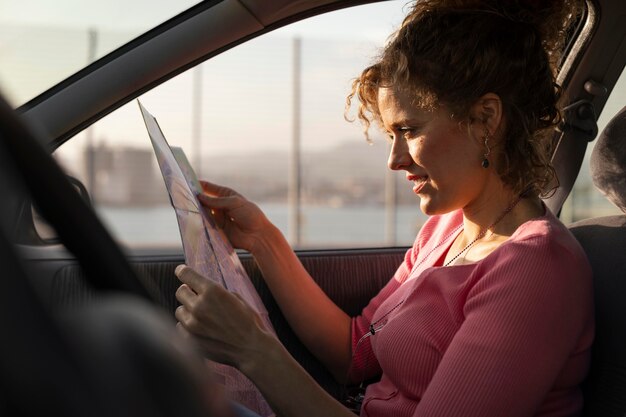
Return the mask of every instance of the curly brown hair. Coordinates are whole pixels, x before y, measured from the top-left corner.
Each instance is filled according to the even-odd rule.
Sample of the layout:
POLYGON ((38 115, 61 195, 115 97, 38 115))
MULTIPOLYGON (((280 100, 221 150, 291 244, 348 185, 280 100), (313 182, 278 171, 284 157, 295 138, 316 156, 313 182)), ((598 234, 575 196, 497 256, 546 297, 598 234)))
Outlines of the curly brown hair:
POLYGON ((503 107, 504 127, 497 151, 500 157, 494 167, 504 183, 519 193, 525 191, 536 195, 545 194, 549 185, 554 183, 556 175, 550 161, 553 149, 551 132, 561 119, 559 107, 560 89, 555 80, 557 66, 561 56, 567 32, 582 10, 581 2, 577 0, 550 1, 516 0, 426 0, 416 2, 398 30, 392 37, 374 64, 365 69, 353 83, 352 90, 347 99, 347 112, 355 96, 359 103, 357 116, 364 122, 366 138, 372 121, 382 124, 377 101, 378 90, 382 87, 404 88, 413 94, 415 106, 432 109, 443 105, 451 111, 455 118, 471 122, 469 111, 471 106, 486 93, 495 93, 500 97, 503 107))

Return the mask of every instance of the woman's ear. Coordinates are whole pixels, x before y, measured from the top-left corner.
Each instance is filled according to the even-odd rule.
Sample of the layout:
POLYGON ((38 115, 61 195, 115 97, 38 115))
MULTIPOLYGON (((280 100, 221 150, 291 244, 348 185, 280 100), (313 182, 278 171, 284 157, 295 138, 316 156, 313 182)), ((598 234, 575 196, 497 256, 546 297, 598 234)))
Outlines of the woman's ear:
POLYGON ((473 121, 481 130, 487 129, 491 137, 498 136, 497 133, 500 132, 503 121, 503 115, 502 102, 499 96, 494 93, 487 93, 479 98, 472 106, 470 113, 473 121))

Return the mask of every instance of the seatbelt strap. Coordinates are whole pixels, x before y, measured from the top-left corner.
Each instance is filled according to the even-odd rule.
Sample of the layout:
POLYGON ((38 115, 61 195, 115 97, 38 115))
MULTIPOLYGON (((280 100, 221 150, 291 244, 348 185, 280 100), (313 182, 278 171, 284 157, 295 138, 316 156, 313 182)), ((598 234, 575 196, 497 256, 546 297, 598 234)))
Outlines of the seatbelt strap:
POLYGON ((588 143, 594 140, 598 133, 597 120, 593 104, 587 100, 580 100, 569 105, 563 109, 563 121, 557 130, 558 142, 552 158, 552 163, 555 168, 559 182, 558 187, 553 194, 543 200, 552 213, 559 214, 562 207, 573 187, 580 170, 588 143))

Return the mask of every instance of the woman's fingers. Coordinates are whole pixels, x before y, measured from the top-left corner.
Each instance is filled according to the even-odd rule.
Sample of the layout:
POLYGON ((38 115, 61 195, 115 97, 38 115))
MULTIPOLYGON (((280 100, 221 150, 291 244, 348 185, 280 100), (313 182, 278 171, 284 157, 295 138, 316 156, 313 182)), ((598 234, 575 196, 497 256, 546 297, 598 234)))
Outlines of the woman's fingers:
POLYGON ((224 187, 205 181, 200 181, 202 186, 203 192, 197 196, 202 205, 211 209, 226 210, 230 210, 242 205, 241 196, 231 189, 226 187, 224 187))
POLYGON ((189 333, 199 334, 201 330, 201 325, 186 306, 182 305, 175 310, 175 316, 179 323, 184 327, 186 331, 191 332, 189 333))
POLYGON ((191 316, 191 315, 187 309, 184 305, 182 305, 177 307, 175 311, 175 317, 178 322, 178 324, 182 325, 187 322, 188 322, 191 316))
POLYGON ((184 338, 189 340, 193 340, 193 336, 189 331, 185 329, 184 325, 179 321, 180 322, 176 323, 176 328, 179 334, 184 338))
POLYGON ((206 181, 200 179, 200 183, 204 192, 210 195, 221 197, 227 197, 235 195, 239 195, 235 191, 227 187, 226 187, 206 181))
POLYGON ((199 201, 205 206, 213 209, 232 209, 242 205, 241 197, 236 195, 224 197, 218 197, 212 196, 205 194, 199 194, 198 197, 199 201))
POLYGON ((190 308, 195 304, 197 298, 197 294, 186 284, 182 284, 177 290, 175 294, 176 299, 182 304, 190 308))
POLYGON ((179 265, 176 269, 176 275, 182 283, 176 293, 176 297, 182 304, 175 310, 175 316, 178 322, 177 327, 183 336, 187 338, 193 337, 202 349, 207 357, 222 363, 235 365, 246 359, 246 355, 250 354, 250 347, 255 345, 256 341, 264 334, 265 328, 259 315, 237 294, 232 293, 215 283, 208 280, 186 265, 179 265))
POLYGON ((196 337, 207 338, 211 333, 184 305, 180 305, 175 311, 175 317, 178 322, 176 326, 178 330, 185 338, 190 339, 196 337))
POLYGON ((222 305, 225 298, 232 297, 231 293, 219 285, 213 282, 201 275, 193 269, 183 264, 176 267, 175 273, 178 278, 183 284, 178 289, 176 293, 176 297, 186 308, 192 315, 200 317, 208 310, 208 306, 214 306, 222 305))
POLYGON ((176 298, 181 304, 175 311, 175 318, 188 330, 195 333, 203 332, 205 330, 202 322, 200 318, 207 314, 205 311, 198 311, 203 309, 201 297, 193 291, 187 284, 182 284, 176 292, 176 298))
MULTIPOLYGON (((202 322, 206 320, 207 311, 207 303, 205 299, 208 297, 212 287, 217 287, 217 285, 211 282, 186 265, 179 265, 174 272, 183 284, 177 290, 175 295, 177 300, 182 304, 176 309, 175 314, 177 320, 183 324, 185 328, 192 332, 201 332, 205 330, 202 322)), ((219 291, 220 288, 213 288, 219 291)))
MULTIPOLYGON (((196 294, 200 294, 208 289, 210 285, 213 285, 210 281, 199 274, 194 270, 186 265, 182 264, 177 266, 175 270, 175 274, 181 282, 187 285, 196 294)), ((183 294, 189 295, 184 290, 183 294)), ((181 286, 182 289, 186 286, 181 286)))

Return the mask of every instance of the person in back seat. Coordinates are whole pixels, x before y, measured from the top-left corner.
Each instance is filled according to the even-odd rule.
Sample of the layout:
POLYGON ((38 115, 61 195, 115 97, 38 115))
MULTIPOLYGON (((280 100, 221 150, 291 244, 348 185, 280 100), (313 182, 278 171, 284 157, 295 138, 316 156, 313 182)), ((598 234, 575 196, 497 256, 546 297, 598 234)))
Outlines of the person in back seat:
MULTIPOLYGON (((205 182, 202 203, 214 210, 233 246, 251 251, 284 315, 305 345, 340 379, 356 383, 381 377, 351 403, 364 416, 520 417, 580 415, 582 404, 580 385, 587 373, 594 329, 591 269, 582 248, 563 224, 542 203, 539 196, 549 191, 555 175, 550 163, 552 130, 560 120, 555 72, 566 32, 580 5, 573 1, 423 0, 415 4, 376 62, 360 74, 348 99, 359 101, 358 115, 367 128, 373 122, 386 131, 392 144, 388 164, 390 169, 405 171, 423 212, 430 216, 393 278, 357 317, 348 317, 315 285, 278 229, 270 223, 257 206, 230 189, 205 182)), ((349 416, 351 411, 325 393, 263 327, 255 312, 238 298, 183 265, 176 272, 183 284, 176 294, 182 305, 175 311, 182 332, 195 337, 211 359, 236 366, 257 385, 279 416, 349 416)))

